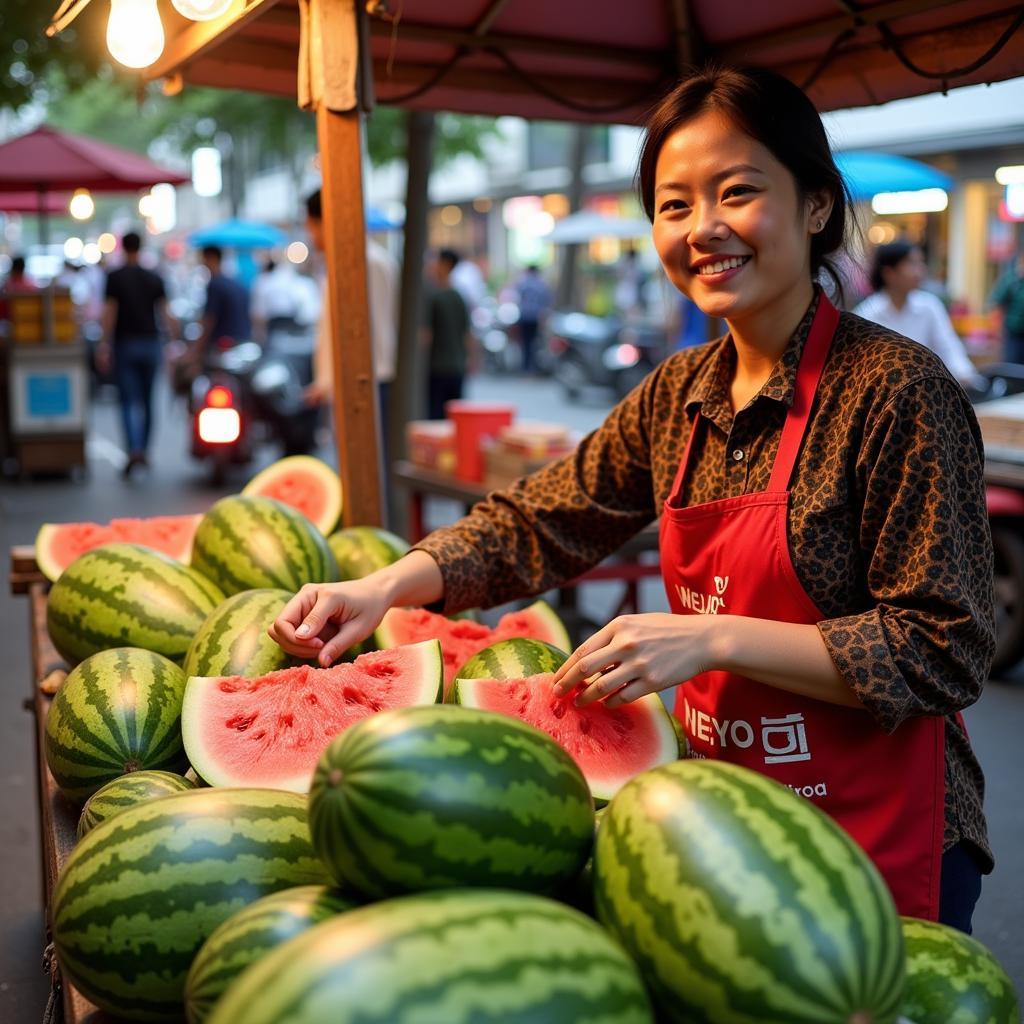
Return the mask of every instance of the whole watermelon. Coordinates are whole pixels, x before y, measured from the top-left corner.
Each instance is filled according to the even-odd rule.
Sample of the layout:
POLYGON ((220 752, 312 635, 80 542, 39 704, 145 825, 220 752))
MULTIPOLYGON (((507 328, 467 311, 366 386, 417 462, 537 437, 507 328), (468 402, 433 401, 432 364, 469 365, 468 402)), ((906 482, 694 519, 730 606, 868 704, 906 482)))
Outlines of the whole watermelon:
POLYGON ((266 633, 292 595, 289 591, 273 589, 252 589, 232 596, 214 609, 197 632, 185 656, 184 669, 186 677, 199 676, 234 676, 257 677, 291 665, 293 659, 266 633))
POLYGON ((187 764, 181 736, 181 715, 186 679, 181 669, 167 658, 139 648, 116 648, 90 656, 69 673, 57 693, 48 712, 44 734, 44 751, 49 770, 63 793, 73 801, 81 803, 106 784, 126 774, 148 769, 172 771, 184 770, 187 764))
POLYGON ((101 546, 78 557, 61 575, 50 591, 47 604, 47 627, 57 652, 74 664, 95 653, 115 647, 138 647, 179 660, 186 652, 197 630, 214 608, 224 600, 224 594, 208 578, 161 553, 139 545, 118 543, 101 546))
POLYGON ((378 527, 364 526, 353 526, 338 531, 328 536, 328 542, 336 558, 341 579, 346 580, 361 578, 395 562, 410 550, 409 544, 397 535, 378 527))
POLYGON ((310 825, 314 846, 338 883, 371 898, 432 889, 489 886, 545 892, 564 886, 581 871, 593 846, 594 810, 586 782, 573 760, 552 738, 523 722, 501 715, 454 706, 427 705, 386 711, 357 723, 332 742, 318 762, 309 796, 310 825))
POLYGON ((231 595, 252 589, 267 588, 282 589, 294 594, 303 584, 335 581, 338 577, 337 564, 326 539, 301 513, 274 499, 237 495, 224 498, 215 503, 199 524, 193 543, 191 563, 193 568, 216 582, 226 594, 231 595))
POLYGON ((902 921, 907 959, 907 977, 900 1015, 916 1024, 1018 1024, 1021 1020, 1020 1004, 1012 982, 1002 967, 980 942, 961 932, 939 923, 904 917, 902 921))
POLYGON ((77 827, 77 836, 79 840, 101 822, 115 816, 130 807, 169 795, 194 789, 194 784, 179 774, 156 770, 144 770, 130 773, 107 783, 90 796, 82 810, 77 827))
POLYGON ((212 933, 194 959, 186 980, 185 1005, 189 1024, 200 1024, 208 1017, 214 1006, 233 981, 250 966, 267 953, 316 925, 356 906, 351 898, 324 886, 302 886, 283 890, 260 899, 231 916, 212 933))
POLYGON ((129 809, 95 827, 73 850, 59 878, 51 907, 53 939, 63 974, 93 1003, 112 1014, 132 1020, 178 1020, 182 1016, 185 978, 196 953, 215 928, 256 899, 285 888, 327 882, 323 868, 310 847, 304 799, 294 794, 262 789, 205 789, 173 795, 129 809))
POLYGON ((842 829, 809 802, 764 776, 722 761, 689 760, 665 765, 632 779, 610 803, 598 831, 594 861, 597 916, 637 961, 662 1020, 719 1024, 894 1024, 904 985, 904 950, 900 921, 885 883, 866 855, 842 829))
POLYGON ((263 957, 230 987, 213 1011, 208 1024, 448 1024, 654 1024, 651 1008, 636 968, 619 946, 596 923, 568 907, 537 895, 495 890, 454 890, 392 899, 346 913, 313 928, 263 957))

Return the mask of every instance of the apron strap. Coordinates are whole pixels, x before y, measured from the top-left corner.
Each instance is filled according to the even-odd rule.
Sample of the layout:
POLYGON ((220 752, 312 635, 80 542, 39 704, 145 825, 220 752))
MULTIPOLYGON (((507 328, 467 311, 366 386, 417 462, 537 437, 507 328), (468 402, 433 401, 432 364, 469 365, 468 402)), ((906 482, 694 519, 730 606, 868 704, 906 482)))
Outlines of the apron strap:
POLYGON ((810 416, 811 410, 839 317, 839 313, 822 291, 797 372, 792 405, 787 415, 768 487, 768 492, 780 492, 788 489, 810 416))

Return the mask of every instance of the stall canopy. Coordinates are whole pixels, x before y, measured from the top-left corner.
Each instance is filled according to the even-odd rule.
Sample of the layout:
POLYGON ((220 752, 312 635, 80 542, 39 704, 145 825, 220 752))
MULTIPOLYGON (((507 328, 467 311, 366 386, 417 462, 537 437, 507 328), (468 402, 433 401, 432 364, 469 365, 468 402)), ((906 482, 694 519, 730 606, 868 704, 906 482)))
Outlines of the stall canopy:
POLYGON ((280 229, 270 224, 242 220, 233 218, 198 230, 189 235, 189 243, 198 247, 210 245, 239 249, 252 249, 271 248, 282 245, 287 241, 288 236, 280 229))
POLYGON ((836 162, 855 200, 870 199, 880 192, 903 191, 913 191, 936 188, 950 191, 954 183, 950 176, 927 164, 894 154, 857 151, 837 153, 836 162))
POLYGON ((70 196, 66 194, 47 193, 41 201, 37 192, 22 192, 0 193, 0 213, 40 213, 40 202, 46 214, 53 215, 67 214, 70 196))

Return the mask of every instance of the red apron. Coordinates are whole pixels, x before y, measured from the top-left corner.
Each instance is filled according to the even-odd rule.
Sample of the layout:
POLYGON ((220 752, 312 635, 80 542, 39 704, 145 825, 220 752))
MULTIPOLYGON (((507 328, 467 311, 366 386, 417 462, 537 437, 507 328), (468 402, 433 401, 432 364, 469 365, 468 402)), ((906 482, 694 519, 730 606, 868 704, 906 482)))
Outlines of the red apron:
MULTIPOLYGON (((691 756, 726 760, 753 769, 789 787, 827 812, 866 850, 887 881, 901 914, 937 920, 944 817, 944 721, 940 716, 909 719, 890 734, 879 728, 868 712, 800 696, 720 670, 697 675, 678 688, 675 709, 690 743, 691 756)), ((806 593, 795 572, 788 546, 789 485, 839 314, 822 295, 798 369, 793 403, 788 413, 767 491, 678 508, 695 438, 702 421, 698 413, 660 523, 661 569, 673 613, 730 614, 812 625, 825 618, 806 593)))

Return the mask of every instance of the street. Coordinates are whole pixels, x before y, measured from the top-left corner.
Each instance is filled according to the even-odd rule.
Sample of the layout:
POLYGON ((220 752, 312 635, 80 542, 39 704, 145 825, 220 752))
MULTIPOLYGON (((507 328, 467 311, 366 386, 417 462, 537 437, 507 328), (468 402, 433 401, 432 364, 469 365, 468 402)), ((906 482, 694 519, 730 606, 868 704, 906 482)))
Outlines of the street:
MULTIPOLYGON (((8 665, 2 684, 3 715, 0 736, 0 765, 5 783, 0 793, 0 1020, 7 1024, 37 1024, 42 1018, 49 987, 41 966, 44 937, 41 897, 41 865, 32 722, 23 705, 31 684, 27 633, 28 607, 26 599, 13 597, 3 588, 0 645, 8 665)), ((54 479, 17 483, 5 481, 0 492, 0 537, 5 555, 11 544, 30 544, 43 521, 93 520, 202 511, 221 493, 206 482, 203 469, 188 459, 186 415, 163 391, 153 452, 154 467, 148 474, 126 482, 121 475, 122 460, 116 404, 107 395, 93 408, 93 428, 89 444, 90 472, 83 480, 54 479)), ((998 862, 995 874, 986 880, 975 918, 976 935, 1003 963, 1020 991, 1024 991, 1024 891, 1019 880, 1024 864, 1024 802, 1020 800, 1021 758, 1020 732, 1024 727, 1024 671, 1014 681, 992 681, 978 705, 967 712, 966 719, 989 782, 986 801, 992 841, 998 862)), ((582 405, 567 406, 553 382, 503 377, 474 380, 468 397, 515 402, 523 419, 564 421, 581 432, 599 424, 610 405, 610 397, 590 394, 582 405)), ((616 584, 588 586, 580 601, 587 616, 601 621, 615 604, 616 584)), ((659 581, 643 584, 644 610, 668 609, 659 581)), ((248 475, 242 471, 223 491, 238 490, 248 475)), ((433 511, 436 523, 442 521, 452 510, 440 504, 433 511)), ((252 471, 273 459, 268 450, 252 471)))

